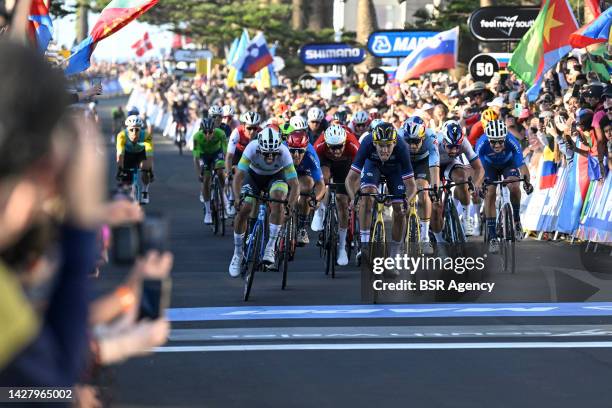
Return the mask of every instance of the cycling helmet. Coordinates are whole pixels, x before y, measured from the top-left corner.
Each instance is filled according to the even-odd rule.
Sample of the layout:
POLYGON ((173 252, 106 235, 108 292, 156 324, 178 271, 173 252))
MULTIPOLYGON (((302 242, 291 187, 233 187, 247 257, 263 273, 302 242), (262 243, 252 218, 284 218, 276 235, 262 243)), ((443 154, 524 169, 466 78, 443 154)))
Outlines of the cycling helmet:
POLYGON ((303 116, 295 116, 291 118, 289 122, 292 127, 296 130, 303 130, 307 129, 308 126, 306 120, 303 116))
POLYGON ((401 128, 404 133, 404 138, 409 139, 414 139, 418 138, 421 139, 425 137, 425 127, 426 129, 425 123, 421 117, 417 116, 411 116, 404 122, 401 128))
POLYGON ((286 136, 293 132, 295 129, 289 124, 291 123, 285 123, 279 127, 280 132, 283 137, 283 139, 286 139, 286 136))
POLYGON ((443 143, 445 146, 450 145, 459 145, 463 144, 464 136, 460 123, 454 120, 449 120, 444 123, 441 130, 443 138, 443 143))
POLYGON ((489 141, 494 141, 505 140, 507 135, 507 128, 503 120, 491 120, 487 125, 485 129, 485 133, 489 141))
POLYGON ((377 126, 385 122, 381 119, 377 118, 374 119, 373 119, 370 125, 370 130, 374 130, 377 126))
POLYGON ((368 122, 370 118, 366 111, 359 111, 354 114, 352 119, 353 123, 358 124, 364 124, 368 122))
POLYGON ((373 142, 376 143, 391 143, 396 142, 397 138, 397 132, 395 128, 394 128, 392 124, 386 122, 382 122, 382 123, 375 127, 372 132, 373 142))
POLYGON ((324 111, 317 107, 313 107, 311 108, 310 108, 307 115, 308 119, 308 121, 320 122, 324 119, 325 113, 324 115, 324 111))
POLYGON ((338 125, 332 125, 326 129, 324 135, 324 140, 327 145, 340 145, 345 143, 346 139, 346 130, 342 126, 338 125))
POLYGON ((346 125, 348 118, 348 113, 345 111, 338 111, 334 113, 333 119, 334 121, 338 121, 341 125, 346 125))
POLYGON ((139 109, 137 107, 133 106, 132 108, 131 106, 127 112, 127 115, 128 117, 134 115, 139 116, 140 114, 139 109))
POLYGON ((278 130, 272 127, 267 127, 258 133, 257 137, 258 145, 260 152, 265 153, 271 153, 278 152, 280 148, 282 142, 281 137, 278 130))
POLYGON ((307 134, 304 130, 295 130, 289 134, 287 141, 288 146, 291 148, 295 148, 306 149, 308 145, 309 140, 307 134))
POLYGON ((201 120, 200 129, 203 131, 213 131, 215 127, 214 121, 212 118, 208 117, 201 120))
POLYGON ((222 111, 220 107, 216 105, 213 105, 212 107, 211 105, 208 111, 208 115, 211 117, 220 116, 222 115, 222 111))
POLYGON ((236 113, 235 112, 234 108, 230 105, 224 105, 222 108, 222 116, 226 117, 231 116, 232 116, 236 113))
POLYGON ((242 122, 246 125, 249 126, 255 126, 261 123, 261 119, 260 115, 256 112, 252 111, 248 111, 241 115, 240 120, 242 122))
POLYGON ((488 122, 492 120, 495 120, 499 118, 499 115, 493 109, 489 108, 483 111, 481 115, 481 119, 480 119, 484 130, 484 128, 486 128, 488 122))
POLYGON ((127 128, 142 128, 144 125, 142 120, 139 116, 135 115, 132 115, 128 116, 125 122, 126 129, 127 128))

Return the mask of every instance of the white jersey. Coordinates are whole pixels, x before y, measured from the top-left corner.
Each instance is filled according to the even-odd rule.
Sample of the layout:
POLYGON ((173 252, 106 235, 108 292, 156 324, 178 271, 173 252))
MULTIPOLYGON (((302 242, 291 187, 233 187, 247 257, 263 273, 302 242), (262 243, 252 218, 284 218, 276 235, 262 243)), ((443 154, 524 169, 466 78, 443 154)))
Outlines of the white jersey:
POLYGON ((282 170, 285 170, 286 180, 293 174, 295 178, 296 173, 291 155, 287 146, 283 144, 280 146, 279 153, 271 164, 267 163, 259 150, 258 140, 254 140, 248 144, 243 153, 240 161, 237 167, 241 170, 246 171, 250 169, 257 174, 262 175, 272 175, 277 173, 282 170))
POLYGON ((238 130, 238 128, 237 127, 232 130, 232 131, 229 138, 227 149, 227 153, 234 154, 235 154, 236 150, 236 147, 239 141, 240 137, 238 130))
POLYGON ((441 132, 438 135, 438 139, 439 159, 440 167, 446 166, 462 156, 464 156, 468 163, 470 163, 479 157, 475 152, 472 146, 467 137, 464 137, 461 147, 459 151, 459 155, 455 158, 451 158, 446 151, 443 144, 443 136, 441 132))

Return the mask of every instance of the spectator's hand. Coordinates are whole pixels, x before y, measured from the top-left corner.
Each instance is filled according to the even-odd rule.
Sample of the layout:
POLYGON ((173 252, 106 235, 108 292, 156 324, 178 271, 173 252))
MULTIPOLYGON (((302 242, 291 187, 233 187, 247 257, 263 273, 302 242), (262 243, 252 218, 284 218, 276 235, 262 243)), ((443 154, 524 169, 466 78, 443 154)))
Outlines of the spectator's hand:
POLYGON ((118 334, 114 335, 105 336, 98 339, 101 363, 106 365, 120 362, 130 357, 151 353, 151 348, 159 346, 165 343, 170 330, 170 326, 169 321, 165 318, 160 318, 154 321, 146 320, 139 321, 131 327, 118 334))
POLYGON ((134 223, 142 221, 144 217, 144 214, 141 207, 137 204, 128 200, 118 200, 105 204, 104 209, 104 216, 102 222, 107 225, 114 226, 123 224, 134 223))
POLYGON ((144 257, 137 260, 132 270, 132 274, 141 278, 154 279, 164 279, 169 276, 173 265, 173 255, 169 252, 160 253, 156 251, 149 251, 144 257))
POLYGON ((79 384, 74 387, 74 406, 80 408, 103 408, 103 404, 99 399, 97 394, 98 392, 94 386, 82 384, 79 384))

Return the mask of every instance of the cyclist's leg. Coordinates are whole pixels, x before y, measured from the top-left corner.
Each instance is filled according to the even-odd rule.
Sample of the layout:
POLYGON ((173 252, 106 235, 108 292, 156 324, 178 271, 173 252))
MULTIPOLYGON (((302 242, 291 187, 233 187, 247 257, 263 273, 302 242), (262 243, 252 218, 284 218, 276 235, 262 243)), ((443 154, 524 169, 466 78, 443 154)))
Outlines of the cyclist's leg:
POLYGON ((222 190, 224 189, 225 185, 225 177, 224 173, 225 163, 225 158, 222 150, 219 150, 216 155, 216 159, 214 162, 214 168, 219 178, 220 186, 222 190))
MULTIPOLYGON (((264 260, 273 263, 275 256, 275 247, 277 238, 284 220, 284 213, 282 204, 272 202, 270 205, 269 230, 269 237, 264 256, 264 260)), ((285 200, 288 194, 288 186, 282 174, 278 174, 271 176, 268 184, 270 197, 277 200, 285 200)))
MULTIPOLYGON (((405 200, 401 198, 397 198, 392 200, 393 213, 392 218, 392 228, 391 241, 389 245, 389 256, 394 257, 399 254, 403 238, 404 227, 406 219, 405 215, 404 204, 405 200)), ((390 195, 401 195, 405 193, 405 186, 398 166, 385 166, 383 169, 383 173, 387 180, 386 185, 390 195)))
MULTIPOLYGON (((466 184, 455 187, 454 192, 455 204, 461 217, 462 224, 466 235, 472 235, 474 231, 474 228, 472 220, 470 216, 471 208, 471 203, 468 185, 466 184)), ((468 172, 466 168, 458 159, 456 159, 450 171, 450 179, 454 182, 459 183, 468 181, 468 172)))
MULTIPOLYGON (((510 200, 512 208, 513 214, 513 220, 518 230, 520 226, 520 206, 521 196, 520 183, 512 183, 507 185, 510 193, 510 200)), ((516 180, 520 179, 520 172, 518 169, 511 167, 503 169, 503 173, 504 179, 509 181, 516 180)))
MULTIPOLYGON (((496 190, 495 186, 488 186, 484 201, 485 209, 485 214, 488 240, 490 241, 496 239, 496 208, 495 204, 496 198, 496 190)), ((501 172, 484 161, 483 165, 485 172, 485 180, 490 180, 495 181, 500 179, 501 172)))
MULTIPOLYGON (((297 207, 298 213, 298 242, 301 244, 307 244, 309 240, 308 234, 305 227, 307 218, 310 210, 309 198, 305 196, 300 196, 297 207)), ((314 187, 314 181, 311 176, 304 175, 299 176, 300 192, 308 194, 312 192, 314 187)))
POLYGON ((208 155, 202 155, 201 158, 202 184, 202 195, 204 199, 205 215, 205 223, 212 223, 211 212, 211 173, 214 159, 208 155))
MULTIPOLYGON (((480 221, 480 211, 482 204, 482 199, 477 195, 471 194, 471 200, 469 216, 472 220, 474 224, 474 230, 476 235, 479 235, 480 221)), ((471 167, 466 168, 467 176, 474 178, 474 169, 471 167)))
MULTIPOLYGON (((237 253, 242 254, 242 243, 247 227, 247 221, 252 210, 256 205, 256 200, 251 197, 245 197, 234 219, 234 238, 235 254, 237 253)), ((242 184, 241 194, 246 194, 259 195, 260 187, 257 182, 256 175, 250 171, 245 174, 242 184)))
MULTIPOLYGON (((314 213, 313 218, 311 222, 311 229, 314 231, 322 231, 323 229, 324 216, 328 198, 327 189, 323 197, 314 213)), ((332 162, 328 160, 321 161, 321 168, 324 180, 327 185, 331 180, 333 167, 332 166, 332 162)))
MULTIPOLYGON (((363 246, 369 243, 370 239, 371 216, 374 199, 370 197, 362 197, 360 200, 359 213, 360 237, 361 245, 363 246)), ((361 173, 360 190, 363 193, 377 193, 378 184, 380 179, 380 170, 377 165, 369 160, 366 161, 361 173)))
MULTIPOLYGON (((418 211, 420 222, 421 242, 429 242, 429 237, 428 235, 432 210, 432 205, 431 200, 427 191, 421 191, 418 195, 419 204, 418 211)), ((418 189, 429 188, 429 174, 428 157, 423 160, 415 161, 413 164, 414 175, 418 189)))

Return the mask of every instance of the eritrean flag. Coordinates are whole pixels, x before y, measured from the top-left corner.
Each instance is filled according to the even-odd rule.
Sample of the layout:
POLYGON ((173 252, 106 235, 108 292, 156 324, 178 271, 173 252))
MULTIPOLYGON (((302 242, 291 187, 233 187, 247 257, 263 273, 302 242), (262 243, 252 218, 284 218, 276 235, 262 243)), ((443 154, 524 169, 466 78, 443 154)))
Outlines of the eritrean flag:
POLYGON ((535 22, 520 42, 512 55, 508 68, 512 71, 525 83, 530 86, 527 95, 530 101, 537 98, 545 73, 553 67, 557 62, 571 51, 572 47, 569 43, 569 36, 578 29, 578 25, 567 0, 545 0, 535 22))
POLYGON ((90 59, 97 43, 102 40, 118 31, 126 25, 143 14, 157 4, 158 0, 112 0, 102 11, 95 25, 91 31, 89 36, 73 49, 70 57, 69 64, 65 71, 65 75, 72 75, 86 70, 90 65, 90 59))
POLYGON ((31 40, 37 47, 41 53, 45 52, 52 37, 53 26, 49 13, 48 6, 44 0, 32 0, 28 17, 29 25, 28 29, 31 40))
POLYGON ((612 7, 610 7, 597 18, 590 23, 584 26, 575 32, 571 34, 569 39, 572 47, 577 48, 583 48, 589 45, 597 43, 605 43, 609 41, 610 35, 610 31, 612 24, 612 7))

